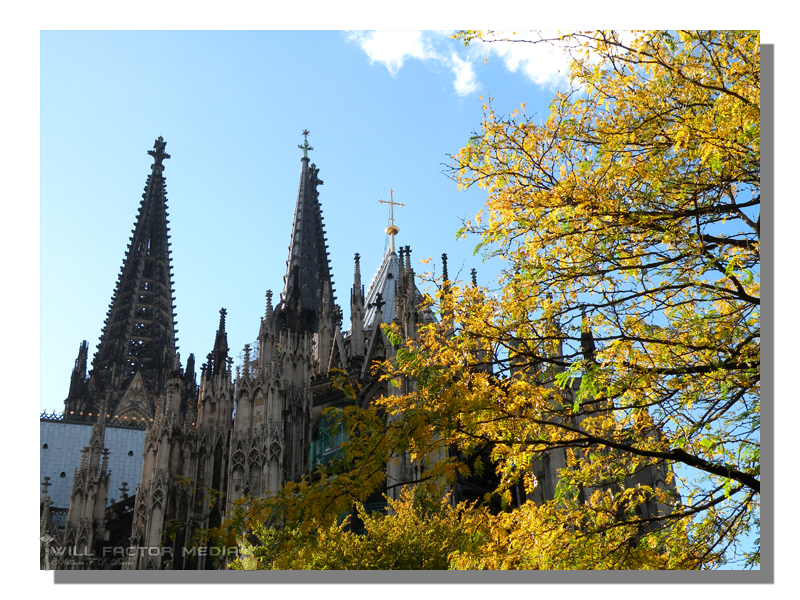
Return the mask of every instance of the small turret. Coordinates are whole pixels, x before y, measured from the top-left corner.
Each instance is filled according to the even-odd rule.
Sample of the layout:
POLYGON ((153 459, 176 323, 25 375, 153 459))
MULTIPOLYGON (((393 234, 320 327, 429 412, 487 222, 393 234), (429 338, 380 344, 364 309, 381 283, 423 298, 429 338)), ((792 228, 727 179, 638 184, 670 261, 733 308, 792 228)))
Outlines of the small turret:
POLYGON ((225 321, 227 312, 225 308, 220 308, 220 320, 215 339, 214 349, 209 355, 209 376, 213 377, 226 372, 226 366, 229 348, 227 342, 227 335, 225 329, 225 321))
POLYGON ((104 445, 106 418, 106 403, 104 399, 101 403, 98 410, 97 419, 93 425, 88 447, 89 453, 89 458, 88 465, 90 470, 97 470, 100 466, 100 461, 104 445))
POLYGON ((230 421, 233 412, 231 375, 232 371, 232 359, 228 354, 229 350, 225 328, 226 311, 223 307, 220 311, 220 320, 215 339, 213 350, 207 356, 207 362, 201 367, 201 378, 198 395, 197 427, 224 425, 230 421))
POLYGON ((273 354, 276 348, 275 316, 272 301, 273 294, 271 290, 267 290, 266 295, 266 304, 265 315, 261 320, 258 341, 259 345, 258 350, 258 373, 262 376, 268 376, 268 372, 271 368, 273 363, 273 354))
POLYGON ((193 353, 188 357, 182 380, 182 390, 181 413, 185 414, 196 406, 197 392, 197 385, 195 369, 195 358, 193 353))
POLYGON ((365 347, 364 342, 364 328, 365 306, 364 287, 361 282, 360 263, 360 255, 356 253, 354 259, 355 263, 354 274, 354 280, 351 292, 351 356, 360 356, 364 354, 365 347))
POLYGON ((78 353, 71 376, 69 391, 67 398, 64 405, 74 412, 76 408, 81 411, 91 409, 87 406, 88 396, 88 380, 86 375, 88 356, 88 342, 84 339, 80 344, 78 353))
POLYGON ((450 296, 451 286, 451 282, 449 278, 448 267, 448 257, 446 253, 441 254, 442 264, 442 283, 441 288, 442 296, 442 307, 441 316, 444 327, 444 335, 449 337, 454 333, 454 311, 450 296))
POLYGON ((250 379, 251 348, 250 344, 248 343, 244 345, 243 352, 243 362, 240 377, 241 381, 246 381, 250 379))

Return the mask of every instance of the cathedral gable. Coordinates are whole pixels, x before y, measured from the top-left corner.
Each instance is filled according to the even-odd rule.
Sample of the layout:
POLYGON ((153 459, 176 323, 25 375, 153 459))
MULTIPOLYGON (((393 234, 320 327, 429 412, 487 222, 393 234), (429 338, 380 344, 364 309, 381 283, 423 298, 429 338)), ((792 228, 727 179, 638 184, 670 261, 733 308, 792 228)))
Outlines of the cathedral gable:
POLYGON ((141 420, 144 419, 148 421, 153 418, 148 399, 144 382, 141 371, 137 371, 116 409, 115 413, 115 417, 141 420))

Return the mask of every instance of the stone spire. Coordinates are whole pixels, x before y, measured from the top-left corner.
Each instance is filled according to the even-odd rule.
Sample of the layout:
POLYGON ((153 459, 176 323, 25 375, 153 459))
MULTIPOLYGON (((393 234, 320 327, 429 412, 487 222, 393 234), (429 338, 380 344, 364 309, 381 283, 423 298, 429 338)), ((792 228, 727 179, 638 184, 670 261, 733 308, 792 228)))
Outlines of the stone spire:
POLYGON ((448 258, 446 253, 441 254, 442 264, 442 272, 443 270, 441 290, 443 295, 442 300, 441 313, 442 323, 445 324, 445 336, 451 336, 453 333, 453 307, 450 301, 451 282, 449 278, 448 269, 448 258))
POLYGON ((171 156, 165 152, 166 143, 160 136, 148 153, 154 159, 133 229, 97 348, 93 358, 87 397, 81 398, 70 396, 64 404, 67 411, 94 412, 100 400, 108 398, 108 411, 113 414, 121 397, 137 373, 141 374, 147 395, 152 401, 164 386, 169 375, 176 349, 176 330, 166 194, 163 161, 171 156))
POLYGON ((354 257, 355 265, 353 286, 351 292, 351 337, 352 341, 351 352, 353 356, 358 356, 363 355, 365 350, 364 337, 365 300, 364 291, 364 287, 361 282, 360 261, 360 256, 357 252, 354 257))
POLYGON ((363 286, 361 283, 360 258, 360 254, 356 253, 354 256, 354 277, 353 294, 356 295, 360 293, 361 296, 363 296, 363 286))
POLYGON ((215 337, 214 345, 212 351, 207 354, 206 363, 202 365, 200 383, 198 389, 198 410, 196 416, 196 421, 198 428, 229 424, 232 413, 232 391, 231 387, 232 359, 228 354, 229 350, 226 329, 226 309, 221 308, 219 325, 215 337))
POLYGON ((258 341, 258 372, 263 376, 267 375, 267 370, 272 363, 275 346, 274 311, 272 303, 272 298, 273 294, 271 290, 267 290, 266 295, 266 304, 265 315, 261 320, 258 341))
POLYGON ((186 402, 191 402, 195 399, 197 387, 195 369, 195 358, 193 353, 189 354, 183 376, 184 401, 182 405, 182 410, 184 410, 186 402))
POLYGON ((210 360, 208 366, 209 372, 209 376, 212 377, 225 370, 228 358, 228 353, 229 349, 227 341, 227 334, 225 330, 225 322, 227 312, 225 308, 220 308, 220 320, 215 339, 214 348, 212 352, 209 356, 210 360))
POLYGON ((93 426, 91 434, 88 448, 90 452, 90 457, 89 464, 95 468, 99 468, 100 464, 100 456, 104 448, 104 442, 106 419, 106 403, 104 399, 100 404, 96 420, 93 426))
MULTIPOLYGON (((83 406, 78 407, 82 399, 86 399, 88 392, 86 372, 88 361, 88 344, 86 340, 83 340, 80 345, 78 355, 76 359, 71 377, 70 386, 68 396, 65 402, 65 406, 71 406, 70 410, 82 410, 83 406)), ((85 406, 88 413, 90 406, 85 406)))
POLYGON ((271 321, 273 317, 273 312, 272 297, 273 295, 272 290, 267 290, 266 295, 265 321, 271 321))
POLYGON ((317 187, 324 183, 318 176, 319 171, 313 163, 309 164, 308 151, 314 149, 307 142, 308 130, 302 132, 306 138, 304 145, 299 146, 303 151, 301 162, 301 172, 296 205, 283 292, 277 312, 280 326, 293 329, 318 332, 324 296, 329 294, 328 303, 334 306, 333 285, 322 214, 317 187), (290 311, 295 314, 286 315, 290 311), (329 285, 326 291, 326 281, 329 285))
POLYGON ((249 343, 244 345, 243 353, 244 353, 241 375, 241 380, 248 380, 250 377, 250 373, 251 369, 250 365, 251 361, 251 347, 249 343))

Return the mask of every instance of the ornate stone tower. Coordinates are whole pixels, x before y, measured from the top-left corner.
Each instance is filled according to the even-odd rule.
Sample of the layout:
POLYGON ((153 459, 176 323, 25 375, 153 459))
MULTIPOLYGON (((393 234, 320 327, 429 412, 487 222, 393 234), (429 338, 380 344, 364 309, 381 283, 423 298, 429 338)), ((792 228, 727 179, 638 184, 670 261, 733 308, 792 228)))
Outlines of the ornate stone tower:
POLYGON ((226 311, 222 309, 213 348, 202 367, 195 405, 187 393, 194 390, 176 355, 155 403, 152 423, 145 437, 142 478, 136 495, 131 546, 148 549, 128 562, 127 569, 214 568, 215 564, 192 539, 196 533, 219 525, 229 504, 246 495, 256 496, 275 492, 289 480, 296 480, 309 471, 314 380, 323 378, 330 363, 334 340, 341 339, 340 324, 341 312, 335 300, 317 187, 322 184, 316 166, 309 163, 307 137, 302 147, 301 172, 283 292, 276 308, 272 303, 272 293, 267 291, 267 306, 258 331, 258 360, 252 359, 250 345, 245 346, 245 361, 234 380, 225 327, 226 311))
POLYGON ((258 495, 275 492, 289 480, 297 480, 309 470, 311 439, 311 419, 313 404, 312 381, 327 372, 334 342, 340 335, 341 310, 335 303, 333 284, 317 187, 323 183, 314 164, 309 165, 307 131, 304 131, 303 157, 283 291, 276 307, 272 306, 272 292, 268 290, 266 312, 261 321, 258 337, 258 359, 252 368, 249 345, 245 347, 245 363, 236 381, 237 399, 230 453, 229 501, 233 502, 245 495, 258 495))
POLYGON ((171 156, 165 152, 166 143, 160 136, 149 153, 154 159, 128 246, 87 381, 86 374, 88 347, 84 340, 79 350, 65 407, 67 413, 81 414, 96 413, 100 400, 106 400, 108 414, 149 419, 153 416, 156 396, 164 389, 176 350, 176 334, 165 179, 163 161, 171 156))
POLYGON ((192 355, 187 362, 187 373, 182 372, 177 354, 162 395, 157 400, 154 419, 145 436, 142 476, 136 494, 130 547, 148 549, 129 558, 126 569, 209 568, 213 566, 191 540, 198 531, 219 526, 225 506, 218 500, 226 494, 228 448, 233 408, 233 391, 231 383, 231 368, 225 326, 226 310, 220 309, 220 320, 212 352, 208 354, 208 361, 202 365, 200 385, 195 389, 192 355))

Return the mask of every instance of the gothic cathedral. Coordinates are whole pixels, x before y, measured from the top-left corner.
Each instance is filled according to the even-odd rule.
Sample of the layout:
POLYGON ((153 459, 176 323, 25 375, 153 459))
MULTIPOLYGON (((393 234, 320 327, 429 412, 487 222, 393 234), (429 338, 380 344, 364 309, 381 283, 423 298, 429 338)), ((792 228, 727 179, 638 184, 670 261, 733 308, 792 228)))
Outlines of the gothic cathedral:
MULTIPOLYGON (((176 350, 176 330, 164 168, 166 142, 160 136, 150 152, 153 163, 97 348, 88 371, 88 343, 81 343, 65 401, 64 421, 79 417, 93 424, 73 477, 67 513, 57 523, 48 490, 50 477, 45 477, 41 503, 41 568, 214 569, 221 564, 203 553, 183 552, 201 532, 220 525, 229 505, 241 497, 267 495, 308 474, 315 464, 328 462, 336 455, 337 441, 322 412, 327 408, 355 404, 364 407, 382 395, 410 391, 392 388, 371 374, 371 364, 394 357, 394 346, 386 339, 381 324, 395 323, 404 337, 413 338, 418 326, 436 318, 428 309, 421 309, 408 245, 396 251, 394 218, 386 230, 392 241, 368 290, 361 283, 360 255, 356 254, 350 300, 350 329, 342 331, 342 311, 336 302, 319 197, 319 170, 309 159, 308 131, 304 131, 299 185, 283 289, 274 305, 272 291, 266 291, 266 309, 258 327, 257 347, 244 346, 244 363, 234 370, 227 341, 225 308, 221 309, 214 344, 196 377, 193 354, 183 364, 176 350), (141 473, 133 495, 127 495, 127 481, 120 487, 121 500, 110 502, 109 430, 123 423, 140 423, 141 473), (331 371, 346 372, 358 391, 355 399, 346 397, 333 383, 331 371), (120 548, 157 550, 128 553, 111 568, 96 560, 99 554, 120 548), (71 560, 60 560, 68 548, 71 560)), ((529 499, 536 501, 551 499, 564 457, 555 452, 533 467, 540 484, 529 499)), ((419 478, 418 465, 407 459, 387 465, 385 492, 394 497, 402 484, 419 478)), ((477 499, 490 489, 474 478, 456 483, 453 499, 477 499)), ((663 486, 668 479, 665 466, 642 475, 649 484, 663 486)), ((447 280, 445 254, 442 267, 447 280)), ((667 510, 659 505, 647 510, 667 510)))
MULTIPOLYGON (((114 536, 128 548, 171 547, 175 550, 127 557, 124 569, 192 569, 215 568, 206 556, 179 552, 196 532, 220 525, 227 505, 244 496, 268 494, 308 473, 311 466, 336 449, 322 439, 327 435, 322 410, 354 403, 364 405, 390 390, 370 374, 369 364, 390 357, 393 350, 379 325, 395 322, 412 335, 417 323, 434 316, 417 310, 420 295, 415 285, 409 246, 395 252, 394 237, 399 229, 392 223, 387 230, 393 241, 368 292, 361 283, 360 256, 356 253, 350 301, 351 319, 349 331, 342 331, 342 309, 336 304, 319 196, 319 169, 309 160, 306 130, 299 184, 283 291, 274 306, 272 291, 266 291, 266 309, 258 327, 257 349, 246 345, 244 363, 234 371, 225 329, 226 310, 221 309, 214 345, 196 379, 194 354, 183 365, 176 350, 176 328, 164 167, 166 142, 159 136, 149 154, 154 158, 132 234, 88 377, 88 343, 80 345, 63 414, 96 418, 73 482, 65 524, 58 530, 50 520, 46 481, 42 499, 43 566, 53 545, 87 550, 66 568, 93 568, 91 558, 107 539, 108 451, 104 446, 105 423, 146 422, 141 477, 134 496, 123 495, 123 500, 134 507, 128 525, 114 536), (346 370, 360 385, 357 399, 349 399, 331 384, 330 369, 346 370), (183 524, 173 535, 164 535, 173 523, 183 524)), ((399 483, 414 476, 410 463, 389 467, 386 477, 399 483)))

